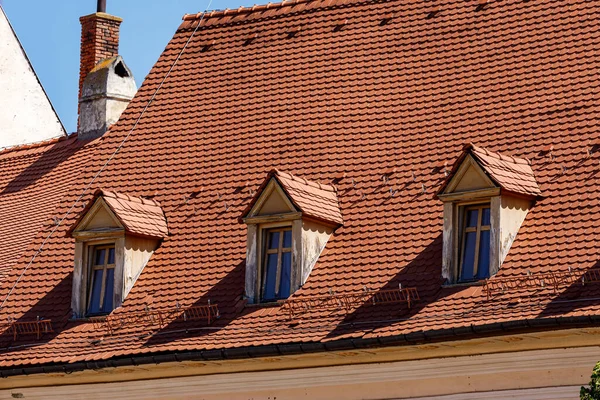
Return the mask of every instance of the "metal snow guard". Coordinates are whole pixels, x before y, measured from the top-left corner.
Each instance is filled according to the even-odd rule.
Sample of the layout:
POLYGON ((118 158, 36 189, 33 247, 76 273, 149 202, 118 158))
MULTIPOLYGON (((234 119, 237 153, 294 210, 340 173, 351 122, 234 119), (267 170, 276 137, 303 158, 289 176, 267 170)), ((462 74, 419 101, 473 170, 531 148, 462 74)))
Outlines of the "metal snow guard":
POLYGON ((39 340, 44 333, 50 333, 54 332, 52 326, 51 320, 47 319, 40 319, 35 321, 12 321, 8 323, 8 331, 12 332, 14 341, 20 336, 25 335, 36 335, 36 338, 39 340))
POLYGON ((368 290, 341 294, 334 294, 315 296, 300 297, 283 301, 283 307, 287 309, 291 320, 298 315, 314 310, 330 310, 332 311, 343 310, 347 313, 365 304, 369 304, 373 305, 384 304, 405 303, 410 310, 412 303, 421 299, 416 288, 406 288, 402 289, 397 289, 373 291, 368 290))
POLYGON ((561 288, 579 282, 583 285, 590 283, 600 282, 600 269, 591 269, 584 272, 580 271, 572 271, 532 273, 512 277, 500 278, 490 278, 485 280, 484 289, 488 300, 502 295, 508 293, 513 293, 521 290, 530 289, 543 289, 552 288, 555 293, 561 288))
POLYGON ((172 309, 160 310, 156 310, 148 309, 144 311, 136 312, 128 312, 100 317, 91 317, 90 320, 93 324, 94 329, 99 330, 104 330, 111 335, 117 330, 124 328, 130 328, 160 329, 172 322, 184 322, 205 320, 209 325, 221 316, 217 304, 208 304, 210 305, 196 306, 185 308, 177 307, 172 309))

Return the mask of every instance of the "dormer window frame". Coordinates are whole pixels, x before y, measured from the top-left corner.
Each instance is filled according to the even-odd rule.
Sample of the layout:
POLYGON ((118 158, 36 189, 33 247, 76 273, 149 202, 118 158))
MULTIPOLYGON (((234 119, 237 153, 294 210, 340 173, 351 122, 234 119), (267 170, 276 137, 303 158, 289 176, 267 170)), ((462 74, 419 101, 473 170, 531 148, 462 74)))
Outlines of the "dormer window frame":
POLYGON ((291 248, 290 296, 304 284, 335 229, 343 224, 335 187, 311 182, 273 169, 267 176, 238 220, 247 226, 246 272, 245 277, 245 297, 250 304, 277 304, 287 297, 280 294, 274 298, 265 295, 264 287, 266 270, 268 232, 273 229, 291 228, 291 248))
POLYGON ((492 230, 491 215, 491 202, 481 201, 471 201, 457 204, 458 214, 457 220, 459 227, 458 233, 457 248, 458 252, 456 256, 458 270, 454 272, 457 279, 457 283, 467 283, 474 282, 487 278, 491 275, 490 271, 491 261, 491 234, 492 230), (468 233, 475 233, 475 240, 472 251, 473 255, 472 278, 465 278, 466 259, 468 243, 467 239, 468 233), (489 232, 489 238, 486 271, 482 276, 481 272, 484 266, 480 265, 484 241, 481 239, 485 232, 489 232), (478 210, 474 227, 469 225, 469 211, 478 210), (483 219, 483 210, 489 210, 489 219, 487 225, 483 219))
POLYGON ((498 257, 498 246, 495 246, 496 241, 499 240, 497 233, 499 228, 499 221, 500 195, 488 197, 477 197, 472 194, 461 197, 453 197, 453 201, 445 201, 444 206, 443 254, 442 276, 445 278, 446 285, 476 285, 481 284, 483 280, 496 274, 499 268, 498 257), (465 226, 466 212, 470 207, 487 205, 490 209, 490 249, 488 271, 486 278, 462 279, 464 255, 463 237, 465 233, 465 226))
POLYGON ((76 240, 75 246, 74 263, 74 283, 72 299, 72 310, 77 318, 82 318, 110 314, 111 311, 121 306, 123 300, 124 284, 124 266, 125 262, 124 255, 125 243, 126 237, 124 229, 100 229, 92 231, 73 232, 73 236, 76 240), (115 264, 113 282, 113 294, 112 309, 107 312, 99 312, 95 313, 89 311, 94 258, 94 250, 100 246, 114 246, 115 250, 115 264))
POLYGON ((503 155, 469 144, 464 147, 463 152, 457 160, 436 195, 444 204, 443 248, 442 253, 442 275, 446 285, 477 285, 498 272, 528 212, 541 193, 528 160, 503 155), (464 276, 464 267, 465 245, 464 241, 466 212, 470 206, 489 204, 490 211, 489 232, 490 247, 489 252, 489 273, 479 274, 473 273, 473 279, 464 276))
MULTIPOLYGON (((258 268, 257 285, 256 291, 260 296, 260 303, 270 303, 279 301, 289 297, 298 277, 297 270, 294 266, 294 245, 298 245, 294 241, 293 226, 293 222, 283 222, 267 223, 260 226, 260 241, 259 245, 261 250, 260 259, 260 268, 258 268), (270 234, 276 231, 279 232, 289 231, 291 237, 290 246, 285 248, 290 250, 284 251, 283 242, 280 248, 275 249, 278 256, 276 268, 276 275, 274 285, 274 297, 267 297, 267 280, 268 268, 267 266, 270 254, 269 243, 270 234), (283 280, 281 276, 283 269, 283 253, 290 253, 290 265, 289 288, 290 293, 286 296, 281 296, 280 290, 283 280)), ((278 242, 283 241, 283 235, 279 234, 278 242)))
POLYGON ((298 212, 292 212, 273 215, 250 217, 243 220, 248 226, 247 237, 246 294, 250 303, 264 304, 275 303, 284 298, 276 299, 265 299, 263 293, 263 286, 266 257, 266 250, 269 231, 275 229, 290 228, 292 232, 291 273, 290 292, 292 293, 301 286, 301 277, 300 266, 301 258, 302 214, 298 212))
MULTIPOLYGON (((161 207, 157 202, 106 191, 97 190, 77 220, 67 233, 75 239, 73 282, 71 304, 73 315, 76 319, 109 314, 115 309, 120 307, 150 258, 168 232, 167 221, 161 207), (111 309, 90 309, 95 260, 94 253, 99 246, 114 246, 113 296, 111 309)), ((104 286, 104 292, 109 290, 104 286)))
POLYGON ((114 242, 106 242, 108 243, 96 244, 89 249, 89 259, 88 264, 89 268, 88 275, 88 282, 87 286, 88 296, 86 308, 86 315, 90 316, 105 315, 112 311, 114 304, 114 293, 116 269, 116 247, 114 242), (97 303, 97 307, 94 307, 94 298, 96 294, 98 298, 97 303), (112 279, 107 278, 112 271, 112 279), (103 272, 98 276, 96 276, 98 271, 103 272), (109 307, 105 307, 108 300, 109 302, 109 307))

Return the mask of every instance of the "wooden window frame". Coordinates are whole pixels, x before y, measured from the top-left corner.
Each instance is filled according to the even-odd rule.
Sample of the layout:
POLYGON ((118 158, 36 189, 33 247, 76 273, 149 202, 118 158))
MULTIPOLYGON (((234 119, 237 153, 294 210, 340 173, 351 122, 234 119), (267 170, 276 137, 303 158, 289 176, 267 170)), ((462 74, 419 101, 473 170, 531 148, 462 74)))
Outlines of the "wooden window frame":
POLYGON ((483 209, 490 209, 490 219, 491 217, 491 203, 478 203, 480 204, 466 205, 462 206, 460 249, 460 260, 457 279, 458 283, 478 281, 477 277, 472 280, 461 280, 464 263, 466 240, 467 233, 476 232, 476 240, 474 252, 473 271, 473 276, 476 277, 479 271, 479 255, 481 235, 481 231, 491 231, 491 219, 489 225, 482 225, 482 221, 483 209), (467 222, 468 212, 472 210, 478 210, 477 225, 474 227, 467 227, 468 221, 467 222))
MULTIPOLYGON (((283 253, 293 253, 293 231, 290 225, 270 228, 265 228, 263 231, 263 248, 260 272, 259 277, 261 283, 260 288, 260 302, 266 302, 265 298, 267 262, 268 262, 268 255, 273 254, 278 254, 277 261, 277 268, 275 282, 275 293, 279 293, 281 277, 283 253), (274 249, 269 249, 269 244, 270 234, 280 231, 278 247, 274 249), (291 245, 292 246, 283 248, 284 232, 289 231, 292 236, 291 245)), ((292 286, 292 282, 290 282, 290 289, 292 286)), ((293 268, 293 264, 289 268, 293 268)))
MULTIPOLYGON (((97 270, 103 270, 101 290, 99 302, 101 309, 104 302, 104 297, 106 293, 106 282, 108 269, 114 269, 113 276, 113 286, 114 284, 114 278, 116 270, 116 243, 105 243, 107 244, 92 245, 89 252, 88 285, 87 283, 88 290, 86 308, 86 314, 91 315, 104 314, 102 313, 94 313, 89 311, 91 303, 94 280, 94 272, 97 270), (103 249, 106 250, 103 264, 99 265, 95 265, 96 252, 103 249), (113 248, 114 256, 113 264, 108 264, 109 250, 113 248)), ((114 307, 114 300, 113 305, 114 307)))

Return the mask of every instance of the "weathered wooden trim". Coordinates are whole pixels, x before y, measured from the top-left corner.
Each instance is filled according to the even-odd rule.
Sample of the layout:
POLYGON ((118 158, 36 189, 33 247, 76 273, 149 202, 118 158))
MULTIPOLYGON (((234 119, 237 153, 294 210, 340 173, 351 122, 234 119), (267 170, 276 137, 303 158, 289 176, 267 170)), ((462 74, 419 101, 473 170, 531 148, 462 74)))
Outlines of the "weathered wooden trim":
POLYGON ((446 202, 465 201, 483 199, 492 197, 500 195, 501 189, 497 187, 493 188, 468 191, 457 193, 441 194, 437 196, 443 201, 446 202))
POLYGON ((122 237, 126 234, 124 229, 104 229, 106 230, 88 231, 77 231, 72 233, 73 237, 79 240, 87 242, 107 239, 113 239, 122 237))
POLYGON ((296 220, 302 218, 302 212, 291 212, 293 213, 288 213, 262 216, 250 217, 242 219, 243 222, 247 224, 261 224, 271 222, 289 221, 296 220))
POLYGON ((115 263, 113 295, 113 308, 117 308, 121 306, 124 300, 125 296, 125 281, 124 277, 125 265, 125 237, 120 237, 115 242, 115 263))
POLYGON ((444 205, 443 218, 444 216, 443 228, 442 277, 448 282, 454 282, 454 255, 455 231, 454 227, 456 218, 454 208, 454 204, 450 202, 446 202, 444 205))
POLYGON ((247 224, 246 256, 245 275, 245 295, 250 304, 256 302, 256 296, 258 288, 257 283, 259 279, 258 274, 259 246, 258 233, 258 226, 255 224, 247 224))

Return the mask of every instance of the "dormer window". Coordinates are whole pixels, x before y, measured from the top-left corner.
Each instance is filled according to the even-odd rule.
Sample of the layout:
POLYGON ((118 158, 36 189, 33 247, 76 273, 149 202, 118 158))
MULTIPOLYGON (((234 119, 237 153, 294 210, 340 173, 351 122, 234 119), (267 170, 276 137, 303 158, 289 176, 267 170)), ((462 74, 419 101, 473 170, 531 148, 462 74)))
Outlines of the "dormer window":
POLYGON ((71 235, 76 239, 75 248, 72 300, 71 304, 74 315, 78 318, 108 314, 120 306, 162 239, 168 235, 167 222, 160 205, 153 201, 106 191, 98 190, 70 231, 71 235))
POLYGON ((490 277, 497 273, 509 250, 532 204, 541 194, 528 160, 498 154, 470 144, 466 146, 438 193, 438 197, 444 202, 443 261, 442 273, 447 283, 476 282, 490 277))
POLYGON ((268 303, 286 299, 305 283, 331 235, 343 222, 335 188, 308 181, 273 169, 267 177, 240 218, 247 226, 246 287, 245 292, 249 303, 268 303))
POLYGON ((490 276, 489 265, 490 267, 490 235, 491 227, 490 216, 490 204, 485 204, 481 205, 465 207, 462 228, 460 282, 466 282, 484 279, 490 276))

